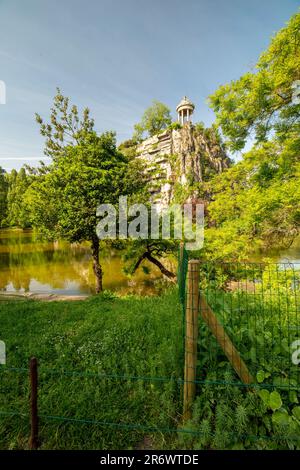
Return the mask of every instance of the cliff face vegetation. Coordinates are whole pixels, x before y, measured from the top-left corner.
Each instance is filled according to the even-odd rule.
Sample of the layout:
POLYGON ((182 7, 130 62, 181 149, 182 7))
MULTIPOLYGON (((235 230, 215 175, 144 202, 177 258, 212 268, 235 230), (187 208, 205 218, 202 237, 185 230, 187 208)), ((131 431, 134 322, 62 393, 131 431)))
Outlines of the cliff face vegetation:
POLYGON ((138 157, 144 160, 147 165, 149 173, 154 172, 152 193, 162 205, 168 204, 173 200, 176 187, 180 186, 187 189, 194 186, 195 184, 204 182, 208 180, 213 176, 220 173, 230 165, 230 160, 226 154, 224 146, 218 133, 214 128, 207 129, 201 124, 194 125, 190 122, 186 122, 182 127, 178 125, 172 127, 156 135, 145 140, 137 146, 136 152, 138 157))

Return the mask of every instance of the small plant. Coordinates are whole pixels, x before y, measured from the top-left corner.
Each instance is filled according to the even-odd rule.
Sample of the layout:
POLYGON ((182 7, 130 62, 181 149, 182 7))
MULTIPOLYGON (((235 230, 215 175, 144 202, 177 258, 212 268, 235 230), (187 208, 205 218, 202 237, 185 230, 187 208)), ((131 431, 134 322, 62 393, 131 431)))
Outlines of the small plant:
POLYGON ((172 131, 173 130, 178 130, 182 128, 182 125, 178 122, 174 122, 172 123, 168 126, 168 130, 172 131))

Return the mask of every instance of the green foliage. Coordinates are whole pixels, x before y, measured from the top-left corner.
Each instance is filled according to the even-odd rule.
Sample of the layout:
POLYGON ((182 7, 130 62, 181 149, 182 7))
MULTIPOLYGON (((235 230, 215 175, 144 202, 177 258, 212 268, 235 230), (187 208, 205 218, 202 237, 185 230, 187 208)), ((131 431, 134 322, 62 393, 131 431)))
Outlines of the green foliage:
POLYGON ((292 138, 282 143, 273 140, 249 151, 240 162, 222 174, 216 177, 207 184, 208 191, 212 194, 208 210, 208 225, 205 240, 208 257, 232 258, 239 257, 244 259, 261 248, 265 249, 274 246, 287 246, 295 239, 299 232, 300 220, 300 166, 299 162, 300 140, 292 138))
POLYGON ((137 144, 136 140, 132 139, 128 139, 120 144, 118 148, 119 151, 124 155, 130 159, 132 159, 136 157, 136 152, 137 144))
POLYGON ((7 183, 8 187, 7 196, 7 225, 11 226, 11 227, 15 226, 23 228, 27 228, 30 227, 29 213, 25 198, 25 194, 32 181, 32 177, 26 173, 25 168, 21 168, 19 172, 13 169, 7 177, 7 183))
MULTIPOLYGON (((297 385, 298 375, 297 366, 292 364, 290 345, 298 338, 298 307, 300 299, 300 273, 287 265, 281 267, 275 264, 263 266, 259 264, 240 264, 237 270, 234 263, 220 264, 219 270, 214 269, 215 263, 203 263, 203 271, 201 271, 201 284, 209 303, 235 344, 259 384, 271 383, 277 386, 290 387, 297 385)), ((201 336, 201 349, 206 352, 206 356, 201 356, 204 362, 200 364, 206 367, 210 364, 218 368, 222 379, 223 356, 206 329, 203 324, 201 336)))
POLYGON ((194 433, 199 433, 200 437, 191 435, 183 438, 179 435, 179 441, 186 448, 198 449, 235 450, 254 449, 258 450, 287 449, 299 449, 299 440, 300 426, 298 407, 294 407, 291 413, 281 406, 282 400, 280 395, 277 391, 270 392, 266 390, 254 391, 246 391, 230 385, 212 385, 208 384, 200 387, 194 406, 193 418, 186 427, 193 429, 194 433), (273 397, 265 404, 266 397, 263 392, 267 392, 266 396, 273 397))
POLYGON ((71 146, 80 144, 85 138, 86 134, 92 132, 94 128, 94 120, 90 116, 90 112, 88 108, 83 109, 82 117, 80 116, 76 105, 70 105, 70 101, 68 97, 63 96, 59 88, 57 88, 57 92, 54 98, 53 108, 51 108, 50 123, 45 123, 41 116, 36 113, 36 120, 40 127, 40 132, 42 136, 46 138, 44 154, 55 160, 55 159, 60 157, 66 146, 71 146))
POLYGON ((245 387, 230 365, 227 358, 205 323, 201 321, 199 327, 197 378, 199 382, 192 420, 184 427, 204 435, 179 437, 186 448, 203 449, 300 449, 299 392, 299 367, 291 362, 291 344, 299 337, 298 318, 298 309, 300 298, 300 273, 290 266, 284 265, 219 263, 202 263, 200 280, 202 293, 230 337, 253 376, 257 377, 257 383, 252 387, 245 387), (233 278, 239 287, 233 291, 228 291, 229 283, 233 278))
POLYGON ((247 73, 239 79, 228 84, 221 86, 210 98, 211 105, 217 116, 217 124, 221 126, 224 135, 228 137, 230 146, 234 150, 238 150, 244 147, 247 137, 254 132, 257 142, 265 141, 272 130, 278 137, 283 140, 299 133, 300 104, 293 103, 293 83, 300 78, 300 13, 296 13, 290 20, 286 26, 273 37, 269 47, 261 56, 254 72, 247 73))
POLYGON ((222 149, 241 150, 248 138, 255 135, 256 143, 251 150, 242 156, 242 160, 216 176, 210 169, 209 160, 213 152, 204 152, 202 174, 203 183, 200 192, 208 202, 206 213, 205 245, 202 255, 209 259, 248 259, 260 250, 266 250, 273 247, 282 248, 290 245, 299 234, 300 220, 300 168, 299 163, 300 141, 299 137, 300 123, 300 105, 293 100, 294 82, 300 78, 300 55, 299 51, 300 13, 296 13, 285 27, 274 36, 268 49, 260 58, 255 71, 244 75, 240 79, 220 87, 210 98, 211 105, 216 114, 216 123, 211 130, 206 130, 202 123, 195 124, 196 130, 211 144, 211 150, 218 144, 222 149), (218 128, 228 140, 224 146, 218 128))
POLYGON ((258 392, 258 394, 261 398, 267 407, 275 411, 282 407, 282 403, 281 397, 279 393, 280 392, 274 391, 270 392, 267 390, 263 389, 258 392))
POLYGON ((8 183, 6 174, 0 165, 0 227, 6 226, 7 208, 7 201, 8 183))
POLYGON ((96 210, 100 203, 117 203, 119 195, 128 194, 128 183, 127 160, 116 148, 116 141, 113 133, 108 133, 98 136, 94 133, 86 134, 85 140, 76 146, 70 146, 65 148, 63 156, 57 159, 50 165, 48 173, 34 180, 26 195, 31 215, 32 224, 49 238, 57 239, 63 237, 71 242, 90 241, 95 237, 97 221, 96 210))
POLYGON ((167 129, 171 131, 174 130, 179 130, 183 127, 182 126, 179 122, 175 121, 177 122, 174 122, 168 125, 167 129))
POLYGON ((170 125, 172 121, 170 111, 168 107, 162 103, 158 101, 154 100, 152 104, 144 113, 140 122, 134 126, 135 131, 134 135, 134 139, 141 140, 145 135, 153 136, 164 129, 165 129, 170 125))

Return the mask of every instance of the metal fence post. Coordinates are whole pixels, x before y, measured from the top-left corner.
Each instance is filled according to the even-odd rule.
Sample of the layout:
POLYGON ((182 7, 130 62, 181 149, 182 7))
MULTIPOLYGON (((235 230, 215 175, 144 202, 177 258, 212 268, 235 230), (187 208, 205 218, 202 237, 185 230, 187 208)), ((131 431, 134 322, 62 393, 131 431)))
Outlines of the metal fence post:
POLYGON ((185 357, 184 380, 184 398, 183 417, 185 421, 191 418, 192 413, 191 413, 196 391, 196 386, 195 382, 196 378, 197 354, 198 330, 198 319, 199 297, 199 277, 200 260, 191 260, 188 262, 187 283, 187 292, 185 322, 185 357))

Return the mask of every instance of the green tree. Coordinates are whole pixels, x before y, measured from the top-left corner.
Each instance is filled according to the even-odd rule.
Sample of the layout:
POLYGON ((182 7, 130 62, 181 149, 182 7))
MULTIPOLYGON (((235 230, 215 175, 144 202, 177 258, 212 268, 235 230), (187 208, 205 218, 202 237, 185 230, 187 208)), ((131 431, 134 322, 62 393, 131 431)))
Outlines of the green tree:
POLYGON ((300 13, 296 13, 290 20, 286 26, 274 36, 269 47, 260 57, 255 72, 245 74, 239 79, 221 87, 209 98, 217 117, 217 122, 228 139, 227 145, 233 150, 241 150, 250 136, 254 136, 255 142, 252 149, 244 155, 241 161, 208 183, 206 188, 210 201, 207 212, 207 226, 205 238, 206 256, 214 258, 248 257, 250 253, 270 247, 286 246, 292 243, 299 233, 300 221, 300 195, 299 191, 300 175, 299 159, 300 145, 299 133, 300 129, 300 105, 294 94, 294 85, 300 77, 300 13))
POLYGON ((134 126, 135 131, 134 135, 135 139, 140 140, 146 135, 152 136, 156 134, 170 125, 172 121, 171 117, 170 110, 166 105, 158 101, 154 100, 152 104, 144 113, 140 122, 134 126))
POLYGON ((261 249, 289 246, 300 232, 300 164, 299 160, 300 144, 300 139, 291 138, 282 143, 274 139, 257 147, 246 153, 241 161, 222 174, 217 176, 207 184, 208 191, 211 195, 211 200, 208 206, 207 228, 205 234, 205 242, 206 256, 214 258, 245 258, 261 249))
POLYGON ((217 124, 221 126, 224 135, 228 138, 231 149, 238 150, 243 148, 247 139, 250 135, 255 137, 256 142, 265 142, 269 135, 275 133, 281 140, 300 133, 300 103, 293 98, 295 92, 294 87, 296 83, 300 78, 300 12, 290 18, 290 22, 272 38, 269 48, 261 55, 254 71, 247 73, 237 80, 220 87, 210 98, 211 105, 217 116, 217 124))
POLYGON ((89 109, 85 108, 80 117, 77 106, 70 104, 70 100, 57 89, 50 117, 50 123, 45 122, 37 113, 35 118, 40 126, 40 133, 46 138, 45 145, 45 154, 51 157, 52 163, 48 166, 41 164, 38 170, 32 167, 31 171, 35 176, 34 182, 27 194, 27 202, 31 212, 31 220, 33 225, 48 238, 56 239, 62 237, 72 242, 90 241, 93 260, 93 267, 96 279, 96 292, 101 292, 103 275, 99 257, 100 243, 96 233, 97 220, 96 211, 98 205, 104 203, 117 204, 119 196, 138 194, 144 187, 146 178, 142 162, 123 155, 117 148, 115 134, 111 132, 106 132, 98 137, 94 130, 94 121, 90 116, 89 109))
POLYGON ((100 292, 102 288, 102 269, 99 259, 99 252, 100 242, 96 233, 97 220, 96 211, 98 205, 104 203, 117 204, 119 196, 131 193, 138 185, 137 174, 131 171, 129 161, 116 149, 116 141, 114 133, 107 132, 99 136, 94 132, 88 132, 78 145, 71 145, 64 148, 63 154, 50 165, 47 173, 36 178, 27 192, 27 202, 30 209, 32 224, 49 239, 64 238, 72 243, 86 241, 90 241, 93 260, 93 267, 96 279, 96 293, 100 292))
POLYGON ((6 174, 2 168, 0 166, 0 227, 4 227, 7 215, 7 200, 8 184, 6 174))
POLYGON ((7 222, 9 226, 15 226, 23 228, 27 228, 30 227, 29 215, 25 200, 25 194, 28 188, 31 183, 31 177, 26 172, 25 168, 21 168, 18 173, 16 170, 12 170, 8 177, 7 209, 7 222))

